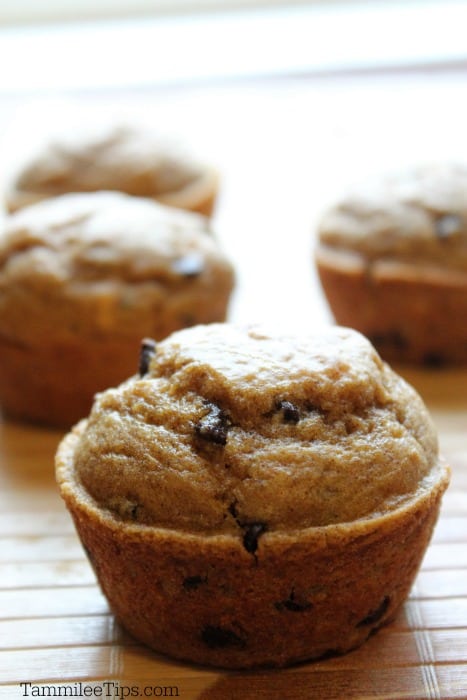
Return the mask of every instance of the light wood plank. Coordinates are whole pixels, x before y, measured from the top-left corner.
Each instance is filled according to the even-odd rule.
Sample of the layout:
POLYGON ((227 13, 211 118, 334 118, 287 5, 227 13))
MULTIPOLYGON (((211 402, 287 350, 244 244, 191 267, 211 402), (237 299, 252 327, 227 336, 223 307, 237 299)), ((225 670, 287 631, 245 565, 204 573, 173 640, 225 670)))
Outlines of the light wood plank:
POLYGON ((434 629, 438 628, 445 629, 467 628, 467 597, 460 598, 424 599, 421 600, 409 599, 404 606, 405 618, 408 626, 413 629, 434 629))
POLYGON ((67 535, 57 536, 24 535, 19 537, 10 537, 0 538, 0 562, 45 561, 60 560, 58 561, 75 560, 83 556, 83 550, 79 541, 74 532, 67 535))
POLYGON ((12 513, 0 512, 0 538, 7 536, 25 536, 33 534, 37 536, 44 536, 70 534, 74 533, 73 523, 70 516, 65 510, 61 511, 46 509, 42 511, 29 509, 25 511, 19 509, 12 513))
POLYGON ((31 618, 30 617, 44 618, 71 615, 98 615, 108 612, 108 607, 105 599, 97 586, 81 586, 83 587, 39 588, 32 593, 29 589, 0 590, 0 608, 4 620, 31 618))
POLYGON ((115 677, 118 668, 114 661, 119 658, 118 648, 111 646, 91 646, 89 647, 75 647, 72 651, 68 648, 15 650, 11 651, 0 651, 0 683, 17 683, 28 681, 38 681, 49 682, 84 679, 102 679, 115 677))
POLYGON ((426 598, 463 597, 467 597, 467 569, 446 569, 422 569, 419 573, 411 593, 411 597, 416 598, 426 598))
POLYGON ((467 664, 445 664, 436 668, 439 692, 439 697, 448 700, 461 699, 465 700, 467 696, 467 664))
POLYGON ((8 589, 21 588, 33 589, 43 587, 50 587, 76 586, 94 584, 96 580, 92 568, 84 558, 77 560, 35 561, 15 562, 11 563, 1 562, 0 589, 8 589))
POLYGON ((467 529, 467 516, 462 517, 458 516, 450 516, 446 512, 439 520, 433 534, 432 543, 440 544, 447 543, 457 542, 465 544, 467 529))
POLYGON ((467 567, 467 547, 465 542, 445 543, 440 543, 433 542, 428 548, 422 563, 422 570, 439 569, 452 569, 457 568, 461 569, 467 567))
POLYGON ((132 639, 121 630, 114 617, 110 613, 91 616, 67 617, 30 618, 0 621, 0 649, 5 650, 18 649, 98 645, 107 645, 125 640, 126 643, 132 643, 132 639))

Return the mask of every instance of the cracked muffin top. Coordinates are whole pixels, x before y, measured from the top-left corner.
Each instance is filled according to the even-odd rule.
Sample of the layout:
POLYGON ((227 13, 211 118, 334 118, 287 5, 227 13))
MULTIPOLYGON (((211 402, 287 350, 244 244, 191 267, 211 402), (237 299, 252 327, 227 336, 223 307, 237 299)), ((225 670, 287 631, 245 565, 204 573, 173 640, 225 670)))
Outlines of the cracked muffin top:
POLYGON ((263 328, 211 323, 180 331, 157 344, 148 339, 142 345, 139 375, 98 395, 89 417, 80 430, 74 456, 75 476, 96 502, 122 520, 188 532, 209 534, 242 533, 245 548, 254 553, 259 535, 266 531, 290 532, 313 526, 323 526, 375 517, 391 511, 429 487, 438 463, 437 439, 430 417, 418 394, 382 361, 370 343, 356 331, 330 326, 301 337, 272 334, 263 328))
POLYGON ((324 213, 318 226, 320 243, 332 249, 359 253, 370 260, 386 258, 411 263, 441 265, 463 272, 467 271, 467 167, 460 164, 443 163, 423 166, 364 183, 352 191, 324 213))
POLYGON ((44 197, 51 197, 70 192, 89 192, 101 190, 117 190, 131 195, 148 197, 156 199, 182 191, 213 170, 200 162, 179 143, 140 125, 122 124, 107 124, 61 134, 38 146, 36 152, 28 155, 12 175, 6 195, 7 205, 11 211, 44 197))

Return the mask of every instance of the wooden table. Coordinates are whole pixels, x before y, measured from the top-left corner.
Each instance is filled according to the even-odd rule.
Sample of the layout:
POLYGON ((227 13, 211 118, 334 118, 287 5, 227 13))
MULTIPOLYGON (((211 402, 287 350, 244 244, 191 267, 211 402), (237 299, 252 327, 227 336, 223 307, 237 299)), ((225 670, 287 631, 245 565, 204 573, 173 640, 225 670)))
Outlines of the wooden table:
MULTIPOLYGON (((286 699, 467 698, 467 370, 437 371, 399 369, 424 396, 438 428, 442 450, 453 469, 452 483, 444 499, 441 517, 409 600, 395 622, 370 639, 361 649, 347 655, 276 672, 227 673, 170 661, 137 644, 118 627, 99 590, 55 486, 52 461, 61 433, 4 422, 0 429, 0 699, 58 695, 60 683, 75 697, 126 697, 132 689, 141 696, 207 700, 286 699)), ((238 285, 231 309, 231 319, 247 321, 265 320, 304 328, 331 320, 312 265, 313 224, 323 205, 347 183, 367 173, 424 157, 467 155, 467 105, 463 102, 464 72, 441 71, 242 82, 129 93, 81 95, 81 108, 136 112, 183 135, 218 164, 223 175, 222 193, 214 223, 220 239, 238 269, 238 285)), ((63 108, 49 97, 32 106, 26 98, 3 100, 2 126, 10 128, 54 120, 63 108)))

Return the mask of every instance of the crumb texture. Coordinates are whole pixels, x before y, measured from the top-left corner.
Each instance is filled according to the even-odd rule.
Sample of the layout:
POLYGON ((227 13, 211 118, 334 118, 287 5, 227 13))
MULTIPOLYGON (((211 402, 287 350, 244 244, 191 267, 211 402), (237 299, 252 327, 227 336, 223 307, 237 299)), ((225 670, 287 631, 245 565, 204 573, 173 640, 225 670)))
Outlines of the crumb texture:
POLYGON ((271 334, 263 328, 243 328, 228 324, 212 324, 179 331, 160 343, 145 360, 143 373, 98 396, 75 451, 75 469, 79 480, 96 502, 122 519, 185 531, 208 533, 241 533, 245 549, 254 555, 264 533, 346 522, 387 512, 413 496, 429 482, 438 458, 437 440, 433 425, 419 396, 383 362, 369 342, 354 330, 330 327, 299 338, 271 334))

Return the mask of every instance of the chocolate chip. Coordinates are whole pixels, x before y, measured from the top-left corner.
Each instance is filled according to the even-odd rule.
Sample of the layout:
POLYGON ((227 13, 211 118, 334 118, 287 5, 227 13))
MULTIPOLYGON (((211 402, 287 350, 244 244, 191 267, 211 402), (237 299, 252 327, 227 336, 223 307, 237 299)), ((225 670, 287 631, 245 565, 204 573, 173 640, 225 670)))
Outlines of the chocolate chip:
POLYGON ((196 434, 202 439, 215 444, 224 445, 226 444, 228 431, 230 424, 229 418, 221 408, 214 404, 208 402, 209 408, 209 413, 205 416, 196 424, 195 429, 196 434))
POLYGON ((382 601, 380 605, 374 610, 372 610, 355 626, 360 627, 372 625, 380 621, 383 617, 389 608, 390 600, 389 596, 385 596, 382 601))
POLYGON ((318 405, 309 401, 307 401, 305 406, 307 411, 311 413, 325 414, 325 411, 318 405))
POLYGON ((233 501, 228 507, 228 511, 237 522, 238 524, 238 517, 236 507, 237 509, 237 501, 233 501))
POLYGON ((285 610, 293 612, 302 612, 309 609, 313 607, 312 603, 308 601, 304 600, 299 600, 297 599, 294 591, 292 590, 289 596, 286 600, 275 603, 276 609, 280 611, 285 609, 285 610))
POLYGON ((207 582, 207 578, 199 575, 193 575, 195 576, 190 576, 184 579, 182 584, 184 589, 188 591, 195 590, 207 582))
POLYGON ((385 348, 392 348, 401 351, 405 350, 409 347, 409 343, 406 337, 400 332, 396 330, 385 332, 380 333, 376 332, 368 336, 369 340, 373 345, 385 348))
POLYGON ((210 648, 213 649, 219 648, 220 649, 232 647, 242 649, 246 647, 246 642, 234 632, 231 630, 226 628, 208 625, 203 628, 201 634, 201 638, 204 644, 210 648))
POLYGON ((462 231, 462 220, 460 216, 456 214, 450 213, 443 215, 435 220, 435 231, 438 238, 442 240, 462 231))
POLYGON ((243 545, 247 552, 253 554, 257 551, 259 537, 265 532, 267 528, 264 523, 254 523, 243 526, 246 529, 243 538, 243 545))
POLYGON ((138 518, 138 511, 140 508, 141 507, 137 504, 133 504, 129 510, 129 514, 130 516, 133 520, 137 520, 138 518))
POLYGON ((259 522, 251 523, 244 523, 239 519, 237 511, 237 502, 235 501, 229 505, 228 510, 237 523, 240 528, 244 530, 244 533, 242 541, 243 545, 247 552, 253 554, 257 551, 259 537, 267 530, 267 524, 259 522))
POLYGON ((438 369, 444 367, 447 363, 446 359, 441 353, 433 352, 428 352, 423 355, 422 361, 425 366, 434 369, 438 369))
POLYGON ((293 423, 297 424, 300 419, 300 415, 299 410, 294 404, 289 401, 285 400, 281 400, 276 403, 276 407, 282 412, 283 416, 285 422, 293 423))
POLYGON ((197 319, 195 315, 191 313, 185 312, 183 312, 178 315, 178 318, 182 326, 186 328, 190 327, 197 324, 197 319))
POLYGON ((193 252, 192 254, 188 254, 173 261, 172 266, 172 270, 183 277, 191 278, 199 276, 204 271, 204 263, 202 257, 193 252))
POLYGON ((142 377, 148 373, 151 360, 156 352, 156 342, 150 338, 146 338, 142 340, 140 348, 139 365, 139 373, 141 377, 142 377))

